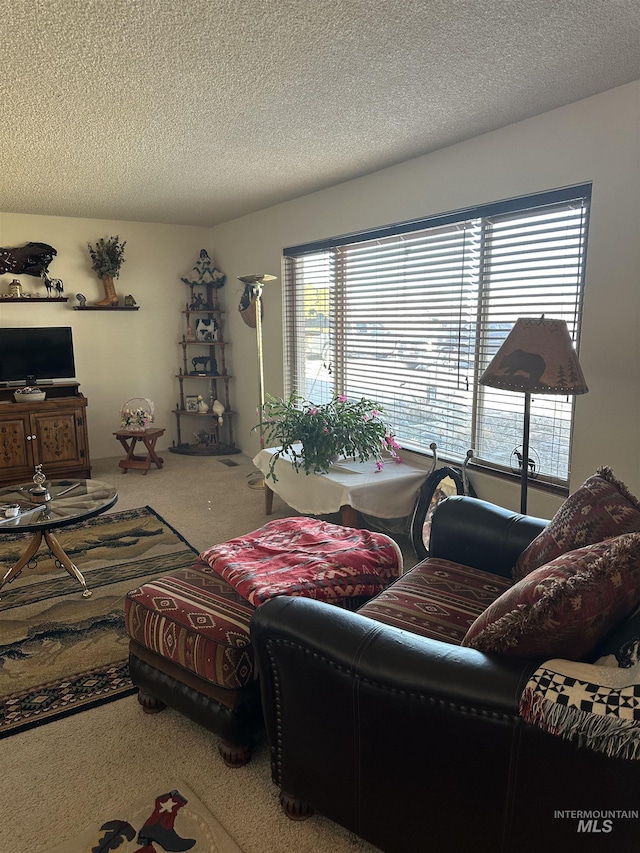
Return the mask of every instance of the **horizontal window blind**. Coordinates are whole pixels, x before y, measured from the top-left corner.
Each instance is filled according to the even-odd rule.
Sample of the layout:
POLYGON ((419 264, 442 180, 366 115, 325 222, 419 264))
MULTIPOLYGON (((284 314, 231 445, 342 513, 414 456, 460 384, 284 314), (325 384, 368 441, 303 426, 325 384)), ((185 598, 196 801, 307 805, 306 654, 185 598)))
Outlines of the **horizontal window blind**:
MULTIPOLYGON (((407 223, 370 232, 285 250, 285 388, 320 404, 338 392, 351 398, 370 397, 383 407, 401 445, 423 452, 435 441, 442 456, 461 460, 470 446, 482 463, 509 471, 514 451, 521 442, 523 396, 480 386, 477 380, 520 315, 565 318, 575 344, 579 338, 590 187, 586 186, 492 205, 420 221, 413 230, 407 223)), ((560 483, 568 480, 573 399, 542 396, 532 401, 531 445, 537 476, 560 483)))

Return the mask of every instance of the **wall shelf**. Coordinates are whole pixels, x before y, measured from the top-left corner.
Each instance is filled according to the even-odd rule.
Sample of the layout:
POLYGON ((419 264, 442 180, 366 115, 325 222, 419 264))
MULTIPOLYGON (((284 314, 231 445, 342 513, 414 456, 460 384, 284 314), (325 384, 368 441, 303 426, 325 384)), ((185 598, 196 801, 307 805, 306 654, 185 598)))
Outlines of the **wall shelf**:
POLYGON ((80 311, 136 311, 141 307, 137 305, 133 306, 110 306, 87 305, 83 306, 74 306, 73 310, 80 311))
POLYGON ((68 297, 44 297, 36 296, 10 297, 5 295, 0 302, 0 304, 17 304, 15 303, 27 304, 37 302, 68 302, 68 297))

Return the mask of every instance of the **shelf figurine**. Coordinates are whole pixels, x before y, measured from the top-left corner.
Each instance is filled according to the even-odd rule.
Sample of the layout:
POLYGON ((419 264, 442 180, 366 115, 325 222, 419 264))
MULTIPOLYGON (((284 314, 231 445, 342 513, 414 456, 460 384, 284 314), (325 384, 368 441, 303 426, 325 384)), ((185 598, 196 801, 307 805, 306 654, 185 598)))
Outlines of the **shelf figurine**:
POLYGON ((213 414, 217 416, 218 420, 218 425, 221 426, 223 425, 223 415, 225 410, 223 404, 217 399, 213 402, 212 409, 213 414))
POLYGON ((201 293, 196 293, 192 301, 188 306, 187 310, 192 311, 206 310, 206 304, 201 293))
POLYGON ((191 286, 202 286, 210 284, 217 289, 223 287, 226 280, 226 275, 219 270, 212 266, 211 260, 206 250, 202 249, 198 260, 192 272, 196 275, 191 279, 182 276, 181 281, 191 286))
POLYGON ((213 318, 198 318, 196 322, 195 340, 203 342, 211 342, 215 340, 215 333, 218 329, 218 322, 213 318))
POLYGON ((206 429, 202 429, 193 435, 196 439, 198 447, 207 447, 209 444, 209 440, 210 436, 208 431, 206 429))
POLYGON ((46 271, 43 271, 41 276, 47 292, 47 297, 50 297, 54 289, 59 297, 62 294, 64 290, 62 279, 51 279, 46 271))

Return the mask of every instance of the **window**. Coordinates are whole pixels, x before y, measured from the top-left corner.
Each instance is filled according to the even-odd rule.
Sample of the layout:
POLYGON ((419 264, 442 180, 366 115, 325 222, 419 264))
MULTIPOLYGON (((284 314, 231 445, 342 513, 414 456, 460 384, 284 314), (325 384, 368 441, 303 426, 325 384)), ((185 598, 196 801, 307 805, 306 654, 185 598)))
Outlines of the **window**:
MULTIPOLYGON (((513 470, 513 452, 521 443, 524 396, 480 386, 477 381, 519 316, 547 316, 566 320, 574 345, 579 344, 590 184, 497 203, 367 232, 285 249, 285 392, 295 391, 315 402, 325 402, 334 393, 369 397, 382 406, 401 446, 426 453, 435 440, 440 456, 460 461, 472 447, 477 461, 499 470, 513 470)), ((569 472, 573 398, 542 395, 532 400, 530 442, 539 478, 550 482, 567 483, 569 472)))

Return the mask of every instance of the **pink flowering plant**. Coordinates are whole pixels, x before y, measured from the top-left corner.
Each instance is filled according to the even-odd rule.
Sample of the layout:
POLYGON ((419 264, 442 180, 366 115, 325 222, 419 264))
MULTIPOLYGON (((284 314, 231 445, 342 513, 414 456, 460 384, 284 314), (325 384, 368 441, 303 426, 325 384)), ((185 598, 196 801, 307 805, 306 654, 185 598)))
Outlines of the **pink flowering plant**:
POLYGON ((278 458, 283 454, 290 460, 295 470, 318 474, 327 473, 332 463, 341 457, 362 462, 373 459, 378 472, 383 466, 383 452, 387 452, 394 461, 402 462, 397 452, 400 448, 384 420, 382 408, 366 398, 351 402, 345 395, 334 395, 328 403, 313 404, 294 392, 286 400, 269 396, 262 411, 262 430, 264 447, 278 447, 272 457, 267 478, 277 482, 274 470, 278 458))

